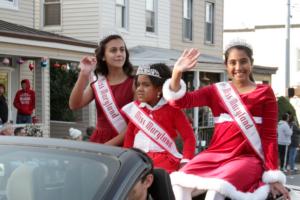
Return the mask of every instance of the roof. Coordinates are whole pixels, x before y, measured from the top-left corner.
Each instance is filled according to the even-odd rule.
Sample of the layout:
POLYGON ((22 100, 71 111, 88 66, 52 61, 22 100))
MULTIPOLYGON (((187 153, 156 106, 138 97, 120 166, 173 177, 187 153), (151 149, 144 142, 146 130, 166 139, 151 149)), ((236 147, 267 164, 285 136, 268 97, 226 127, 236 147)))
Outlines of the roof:
POLYGON ((21 25, 16 24, 1 20, 0 21, 0 36, 10 37, 15 38, 32 40, 39 41, 51 42, 60 43, 78 46, 96 48, 98 45, 95 43, 90 42, 81 40, 49 32, 39 30, 21 25))
MULTIPOLYGON (((130 60, 133 64, 134 65, 151 64, 156 63, 160 63, 158 62, 165 63, 171 65, 175 63, 175 62, 179 57, 182 53, 182 50, 168 49, 156 47, 142 46, 137 46, 129 49, 130 55, 130 60)), ((205 54, 201 54, 199 59, 197 60, 201 63, 222 64, 223 64, 223 59, 205 54)))
POLYGON ((258 65, 254 65, 253 68, 253 73, 262 74, 275 74, 278 69, 277 67, 264 66, 258 65))
MULTIPOLYGON (((182 50, 168 49, 156 47, 142 46, 136 46, 129 49, 130 55, 130 60, 132 64, 136 66, 148 64, 159 63, 165 63, 168 65, 173 65, 182 53, 182 50)), ((220 64, 223 66, 224 64, 223 58, 221 58, 205 54, 200 54, 200 56, 198 60, 199 63, 220 64)), ((254 73, 263 74, 275 74, 278 69, 277 67, 264 66, 258 65, 254 65, 253 70, 254 73)))

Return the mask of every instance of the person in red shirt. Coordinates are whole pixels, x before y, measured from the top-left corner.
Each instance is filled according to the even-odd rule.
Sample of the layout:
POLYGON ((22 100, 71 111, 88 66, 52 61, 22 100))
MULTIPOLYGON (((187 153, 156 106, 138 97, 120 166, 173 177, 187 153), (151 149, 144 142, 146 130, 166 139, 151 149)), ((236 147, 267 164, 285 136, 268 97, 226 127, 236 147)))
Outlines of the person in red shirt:
POLYGON ((143 150, 153 161, 155 168, 163 168, 169 173, 177 170, 194 157, 196 141, 193 130, 185 114, 179 109, 174 108, 168 104, 166 100, 162 96, 162 86, 166 79, 171 78, 171 71, 165 64, 160 63, 147 66, 138 67, 136 81, 136 94, 137 100, 124 106, 122 109, 129 119, 130 120, 125 134, 124 147, 127 148, 137 148, 143 150), (182 156, 177 150, 175 140, 179 134, 183 141, 183 145, 182 156))
POLYGON ((18 90, 14 99, 14 105, 17 110, 17 118, 16 122, 17 124, 24 123, 32 123, 32 118, 31 116, 35 107, 35 93, 34 91, 30 89, 30 83, 28 79, 25 79, 21 81, 21 85, 22 89, 18 90))

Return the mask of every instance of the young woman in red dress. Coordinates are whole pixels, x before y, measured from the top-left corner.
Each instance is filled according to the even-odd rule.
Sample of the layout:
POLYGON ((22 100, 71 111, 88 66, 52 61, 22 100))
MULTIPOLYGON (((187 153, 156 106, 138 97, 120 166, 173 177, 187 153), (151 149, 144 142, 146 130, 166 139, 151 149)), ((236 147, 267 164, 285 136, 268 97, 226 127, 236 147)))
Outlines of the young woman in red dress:
POLYGON ((111 144, 120 145, 122 144, 124 132, 127 126, 127 118, 120 112, 120 108, 133 100, 134 93, 133 84, 133 78, 132 74, 133 68, 129 60, 129 53, 124 41, 120 35, 109 35, 100 42, 99 46, 95 51, 95 57, 91 56, 83 57, 80 63, 80 72, 76 83, 71 93, 69 101, 69 105, 72 110, 82 108, 89 104, 93 100, 95 99, 97 111, 97 124, 96 129, 90 138, 90 142, 103 143, 113 141, 111 144), (112 140, 117 139, 117 142, 112 140), (115 137, 119 135, 122 137, 115 137))
POLYGON ((186 50, 177 61, 173 70, 172 78, 165 83, 163 92, 166 99, 169 100, 171 105, 178 108, 188 108, 202 106, 210 106, 214 118, 215 126, 212 139, 208 148, 196 156, 179 171, 171 174, 171 179, 175 195, 177 200, 187 200, 196 195, 207 191, 206 200, 222 200, 226 197, 233 199, 247 200, 253 199, 262 200, 266 198, 270 191, 274 195, 282 193, 285 199, 290 199, 288 192, 283 185, 286 179, 285 175, 278 169, 277 132, 276 134, 277 118, 277 105, 275 97, 270 85, 258 84, 251 80, 251 74, 253 66, 252 50, 250 46, 243 42, 235 41, 226 49, 225 56, 225 63, 228 74, 232 81, 219 83, 201 88, 192 92, 185 92, 185 87, 181 79, 182 73, 194 67, 197 62, 200 53, 195 49, 186 50))

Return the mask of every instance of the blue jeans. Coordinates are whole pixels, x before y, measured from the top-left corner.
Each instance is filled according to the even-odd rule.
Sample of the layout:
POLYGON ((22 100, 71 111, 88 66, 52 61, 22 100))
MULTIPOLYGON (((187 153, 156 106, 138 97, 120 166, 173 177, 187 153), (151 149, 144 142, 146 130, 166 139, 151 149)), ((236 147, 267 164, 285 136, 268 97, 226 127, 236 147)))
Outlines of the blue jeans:
POLYGON ((19 114, 17 114, 17 118, 16 122, 17 124, 28 123, 32 123, 32 119, 31 115, 26 115, 17 113, 19 114))
POLYGON ((291 170, 294 170, 295 168, 295 161, 297 153, 297 147, 290 147, 289 152, 289 165, 291 170))

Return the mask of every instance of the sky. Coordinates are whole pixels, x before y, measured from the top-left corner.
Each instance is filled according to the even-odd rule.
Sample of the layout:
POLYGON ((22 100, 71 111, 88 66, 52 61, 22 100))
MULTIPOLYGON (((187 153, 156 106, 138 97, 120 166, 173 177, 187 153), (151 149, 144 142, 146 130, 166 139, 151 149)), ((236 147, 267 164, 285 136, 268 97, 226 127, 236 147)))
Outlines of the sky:
MULTIPOLYGON (((285 24, 287 20, 287 0, 224 0, 224 29, 233 28, 254 28, 255 25, 278 24, 285 24)), ((292 16, 291 20, 291 24, 295 23, 300 24, 300 0, 291 0, 291 14, 292 16)))

